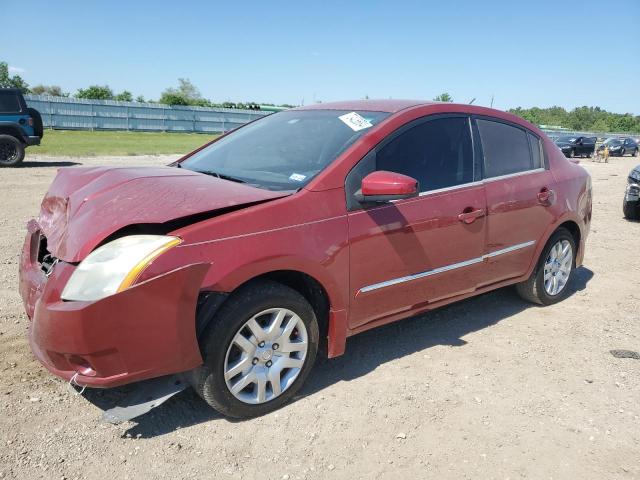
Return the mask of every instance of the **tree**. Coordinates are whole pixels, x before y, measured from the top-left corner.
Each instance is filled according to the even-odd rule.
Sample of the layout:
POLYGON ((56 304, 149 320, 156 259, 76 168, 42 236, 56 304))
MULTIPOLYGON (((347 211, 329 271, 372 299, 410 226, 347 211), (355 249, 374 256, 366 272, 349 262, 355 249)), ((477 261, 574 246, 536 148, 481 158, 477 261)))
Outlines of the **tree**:
POLYGON ((31 93, 38 95, 48 95, 62 97, 67 97, 70 95, 62 91, 61 87, 56 85, 48 86, 40 84, 35 86, 31 88, 31 93))
POLYGON ((143 95, 140 95, 136 97, 135 101, 141 103, 145 103, 146 101, 143 95))
POLYGON ((17 75, 10 75, 9 70, 8 64, 5 62, 0 62, 0 88, 16 88, 21 90, 25 94, 30 92, 28 85, 21 76, 17 75))
POLYGON ((537 125, 558 126, 578 131, 607 132, 619 132, 640 133, 640 116, 634 116, 630 114, 618 114, 609 112, 599 107, 578 107, 568 112, 562 107, 555 106, 543 109, 535 107, 529 109, 517 108, 509 110, 513 114, 517 115, 537 125))
POLYGON ((190 105, 207 106, 211 103, 207 100, 202 98, 200 91, 188 79, 180 78, 178 80, 179 84, 178 88, 168 88, 163 91, 161 96, 159 102, 171 105, 190 105))
POLYGON ((126 90, 114 96, 114 100, 127 102, 131 102, 133 101, 133 97, 132 93, 126 90))
POLYGON ((109 86, 92 85, 85 89, 78 89, 76 94, 76 98, 88 99, 107 100, 112 100, 114 96, 113 92, 109 86))
POLYGON ((451 95, 445 92, 437 96, 433 99, 434 101, 445 102, 453 102, 453 97, 452 99, 451 95))

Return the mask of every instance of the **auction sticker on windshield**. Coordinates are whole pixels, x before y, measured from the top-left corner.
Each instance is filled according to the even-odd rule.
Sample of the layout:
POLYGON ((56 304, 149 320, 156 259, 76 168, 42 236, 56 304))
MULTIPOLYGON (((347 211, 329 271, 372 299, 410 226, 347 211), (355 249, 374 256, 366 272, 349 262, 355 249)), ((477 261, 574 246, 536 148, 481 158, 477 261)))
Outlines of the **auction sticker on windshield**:
POLYGON ((372 123, 368 120, 364 118, 356 112, 352 112, 339 116, 338 118, 353 130, 358 131, 371 127, 372 123))

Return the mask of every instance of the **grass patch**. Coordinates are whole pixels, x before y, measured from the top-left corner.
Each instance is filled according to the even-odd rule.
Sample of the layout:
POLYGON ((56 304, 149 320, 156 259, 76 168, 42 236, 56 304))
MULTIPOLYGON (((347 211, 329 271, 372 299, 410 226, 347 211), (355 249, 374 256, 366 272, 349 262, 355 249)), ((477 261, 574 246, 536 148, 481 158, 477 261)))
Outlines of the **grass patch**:
POLYGON ((27 154, 80 157, 109 155, 126 156, 162 154, 183 154, 193 150, 218 136, 205 134, 153 132, 125 132, 45 130, 41 145, 27 148, 27 154))

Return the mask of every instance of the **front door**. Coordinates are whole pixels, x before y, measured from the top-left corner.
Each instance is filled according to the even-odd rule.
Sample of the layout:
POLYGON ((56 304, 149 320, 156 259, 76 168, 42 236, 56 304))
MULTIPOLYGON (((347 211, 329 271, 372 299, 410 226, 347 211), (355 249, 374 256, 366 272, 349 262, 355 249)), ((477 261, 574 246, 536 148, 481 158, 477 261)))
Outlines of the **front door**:
POLYGON ((475 165, 469 118, 465 116, 431 116, 413 122, 394 134, 366 157, 351 173, 346 183, 350 244, 350 329, 366 323, 419 308, 429 303, 474 290, 482 277, 482 255, 486 228, 484 187, 477 176, 479 172, 475 165), (359 205, 350 198, 363 176, 374 170, 387 170, 411 176, 419 181, 421 194, 416 198, 381 204, 359 205))
POLYGON ((485 255, 486 267, 483 271, 484 277, 480 285, 486 285, 525 274, 533 260, 533 254, 547 227, 554 219, 549 207, 553 204, 555 197, 553 176, 545 166, 544 155, 539 138, 521 127, 499 121, 483 118, 477 118, 477 125, 484 158, 485 185, 487 202, 487 243, 485 255))

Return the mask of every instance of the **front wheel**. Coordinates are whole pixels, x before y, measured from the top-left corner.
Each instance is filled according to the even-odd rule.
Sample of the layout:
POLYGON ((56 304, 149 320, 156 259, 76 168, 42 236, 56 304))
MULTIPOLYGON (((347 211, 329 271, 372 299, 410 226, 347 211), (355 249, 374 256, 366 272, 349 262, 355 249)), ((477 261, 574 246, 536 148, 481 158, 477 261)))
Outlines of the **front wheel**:
POLYGON ((623 214, 626 219, 635 221, 640 220, 640 206, 638 201, 627 201, 626 198, 623 202, 623 214))
POLYGON ((569 231, 564 228, 559 228, 552 235, 543 250, 536 266, 529 279, 516 285, 519 295, 525 300, 543 305, 549 305, 559 302, 567 296, 567 287, 575 267, 576 247, 573 237, 569 231))
POLYGON ((19 165, 23 161, 25 154, 25 149, 23 143, 14 137, 9 135, 0 135, 0 167, 11 167, 19 165))
POLYGON ((314 363, 319 343, 319 329, 314 310, 304 297, 294 290, 282 284, 271 281, 260 281, 249 284, 233 294, 213 319, 201 342, 204 364, 195 371, 192 377, 192 384, 200 396, 211 406, 223 414, 234 418, 248 418, 262 415, 277 409, 293 397, 308 375, 314 363))

